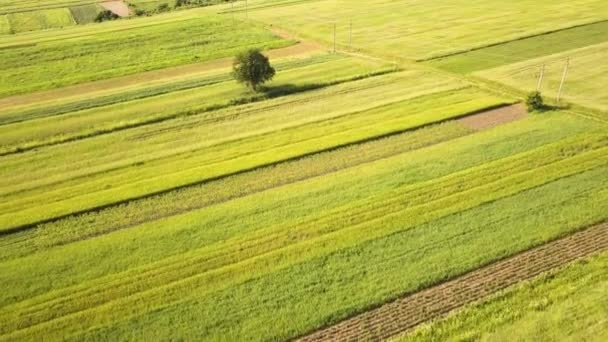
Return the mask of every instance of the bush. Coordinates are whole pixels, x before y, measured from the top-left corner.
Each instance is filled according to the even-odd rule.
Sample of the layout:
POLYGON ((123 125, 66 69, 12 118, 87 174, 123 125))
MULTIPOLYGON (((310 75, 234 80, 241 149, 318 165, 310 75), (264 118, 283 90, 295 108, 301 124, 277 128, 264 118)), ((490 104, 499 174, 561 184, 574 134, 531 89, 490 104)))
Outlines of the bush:
POLYGON ((105 10, 97 14, 95 21, 96 22, 101 22, 105 21, 114 20, 118 19, 120 17, 118 15, 114 13, 109 10, 105 10))
POLYGON ((526 100, 526 104, 528 109, 528 111, 540 111, 544 109, 545 107, 544 102, 542 96, 540 92, 536 91, 529 94, 526 100))
POLYGON ((233 63, 233 77, 239 82, 244 84, 255 91, 259 91, 259 86, 267 81, 271 80, 275 74, 275 69, 270 64, 268 58, 261 53, 258 49, 251 49, 236 56, 233 63))

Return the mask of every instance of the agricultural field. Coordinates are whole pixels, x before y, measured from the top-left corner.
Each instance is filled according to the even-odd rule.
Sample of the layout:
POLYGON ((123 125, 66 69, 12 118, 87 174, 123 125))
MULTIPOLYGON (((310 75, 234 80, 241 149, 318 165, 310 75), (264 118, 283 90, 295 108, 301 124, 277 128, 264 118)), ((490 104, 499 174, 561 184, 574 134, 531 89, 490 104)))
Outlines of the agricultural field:
MULTIPOLYGON (((599 0, 576 0, 566 3, 544 0, 407 1, 257 0, 179 9, 108 22, 90 23, 101 8, 96 0, 26 1, 0 0, 0 32, 10 33, 17 16, 65 12, 72 25, 46 31, 40 23, 0 37, 0 288, 0 341, 68 340, 340 341, 539 340, 604 340, 607 335, 608 189, 608 99, 602 89, 607 85, 608 4, 599 0), (277 75, 256 88, 235 82, 234 56, 253 47, 268 57, 277 75), (526 96, 537 88, 541 65, 545 65, 541 88, 546 107, 526 106, 526 96), (562 102, 555 101, 567 58, 570 62, 562 102)), ((155 10, 162 1, 129 1, 130 8, 155 10)))

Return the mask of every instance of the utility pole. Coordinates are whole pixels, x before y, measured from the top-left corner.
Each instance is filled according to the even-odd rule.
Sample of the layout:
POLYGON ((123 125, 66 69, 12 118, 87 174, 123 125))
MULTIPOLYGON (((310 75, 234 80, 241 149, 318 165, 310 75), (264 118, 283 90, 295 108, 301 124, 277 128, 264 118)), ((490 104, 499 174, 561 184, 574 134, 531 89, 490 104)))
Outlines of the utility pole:
POLYGON ((544 63, 541 67, 541 69, 540 73, 537 87, 537 91, 540 92, 541 90, 543 80, 545 71, 545 65, 544 63))
POLYGON ((336 23, 334 23, 333 26, 333 53, 336 53, 336 23))
POLYGON ((557 98, 557 102, 559 102, 561 100, 562 96, 563 88, 568 72, 570 62, 570 58, 569 57, 566 61, 566 65, 565 65, 561 81, 559 89, 557 98))
POLYGON ((352 48, 352 20, 350 21, 349 30, 349 48, 352 48))

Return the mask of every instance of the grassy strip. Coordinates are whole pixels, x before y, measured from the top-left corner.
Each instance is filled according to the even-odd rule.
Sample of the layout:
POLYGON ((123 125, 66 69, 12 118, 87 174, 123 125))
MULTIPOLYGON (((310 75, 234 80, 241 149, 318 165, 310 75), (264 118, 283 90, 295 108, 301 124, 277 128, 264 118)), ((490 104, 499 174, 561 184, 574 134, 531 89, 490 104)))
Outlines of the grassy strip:
POLYGON ((506 290, 480 303, 474 304, 452 314, 447 318, 422 326, 409 334, 395 339, 395 341, 475 340, 498 341, 554 340, 575 339, 599 341, 608 338, 608 326, 605 321, 608 316, 608 273, 608 252, 598 256, 579 261, 563 269, 551 272, 538 278, 506 290))
POLYGON ((179 214, 261 191, 333 172, 397 154, 421 148, 469 134, 471 131, 458 123, 450 122, 369 142, 319 154, 230 177, 210 183, 206 183, 135 201, 101 211, 70 217, 60 221, 41 225, 32 230, 3 237, 0 241, 0 261, 23 256, 69 243, 111 232, 120 229, 179 214))
MULTIPOLYGON (((3 50, 3 57, 0 62, 0 97, 103 79, 190 63, 207 61, 233 55, 237 52, 250 47, 273 48, 285 46, 292 43, 279 39, 263 29, 244 23, 235 24, 211 13, 207 15, 183 19, 179 16, 164 16, 168 23, 158 24, 153 20, 146 26, 127 23, 122 26, 124 30, 117 32, 105 32, 101 30, 95 35, 82 35, 76 39, 62 39, 40 42, 35 45, 18 47, 3 50)), ((75 32, 89 32, 84 30, 75 32)))
MULTIPOLYGON (((564 100, 599 110, 606 113, 608 109, 608 95, 604 90, 608 82, 608 67, 602 62, 608 58, 607 43, 596 45, 521 62, 475 73, 475 75, 528 91, 536 90, 538 79, 535 75, 539 70, 541 65, 546 64, 542 92, 547 97, 556 97, 558 92, 567 58, 570 58, 570 65, 565 85, 563 89, 564 100)), ((606 115, 602 115, 605 120, 606 115)))
MULTIPOLYGON (((512 140, 513 135, 506 135, 484 155, 468 156, 467 151, 477 145, 479 136, 460 139, 459 143, 445 144, 358 167, 329 176, 278 189, 170 219, 143 225, 139 229, 122 231, 102 237, 65 246, 45 253, 2 264, 8 282, 14 276, 21 278, 26 273, 28 278, 20 280, 21 288, 15 290, 25 295, 51 289, 48 284, 75 284, 104 274, 118 272, 170 256, 174 257, 147 268, 149 272, 160 272, 160 281, 172 274, 162 270, 177 264, 178 279, 182 279, 187 272, 199 273, 210 267, 222 266, 222 260, 247 257, 286 244, 319 239, 318 247, 334 245, 319 242, 340 237, 345 244, 360 235, 354 233, 360 225, 387 227, 376 232, 365 232, 366 239, 403 226, 413 226, 428 219, 441 216, 490 197, 494 198, 538 182, 546 182, 552 177, 575 172, 603 162, 597 158, 606 142, 592 137, 565 142, 466 170, 467 165, 475 166, 525 148, 512 140), (126 252, 125 258, 97 261, 98 268, 78 273, 74 265, 65 271, 76 273, 69 275, 44 271, 45 263, 60 263, 68 255, 71 264, 76 254, 86 251, 87 255, 78 258, 84 267, 87 258, 95 257, 109 246, 114 256, 126 252), (535 174, 546 177, 530 177, 530 168, 538 170, 535 174), (116 246, 117 240, 134 242, 116 246), (204 267, 199 264, 201 259, 207 260, 204 267), (456 174, 448 175, 459 169, 463 170, 456 174), (455 154, 447 158, 446 152, 455 154), (95 244, 94 253, 89 246, 95 244), (503 177, 511 172, 513 177, 503 177), (523 183, 512 180, 521 179, 523 183)), ((14 300, 15 296, 7 293, 6 300, 14 300)), ((83 286, 83 290, 89 291, 90 286, 83 286)), ((126 279, 124 274, 116 279, 126 279)), ((62 268, 58 264, 50 267, 62 268)))
MULTIPOLYGON (((34 99, 28 105, 4 108, 0 109, 0 124, 7 124, 36 119, 99 107, 180 91, 225 82, 233 79, 229 73, 228 67, 218 67, 212 66, 200 72, 175 78, 160 79, 160 81, 140 80, 126 86, 119 85, 114 88, 89 94, 85 97, 70 95, 62 98, 39 102, 34 99)), ((338 54, 319 54, 303 58, 288 58, 276 60, 272 60, 272 65, 279 73, 292 69, 343 59, 346 55, 338 54)))
POLYGON ((608 20, 589 24, 540 35, 504 43, 468 52, 429 61, 430 65, 450 71, 464 74, 518 62, 597 44, 607 42, 608 20))
MULTIPOLYGON (((174 148, 179 141, 169 141, 169 155, 140 164, 101 173, 90 173, 83 178, 43 184, 56 177, 52 175, 45 180, 36 177, 6 188, 5 202, 0 205, 0 210, 12 214, 2 215, 1 220, 5 228, 13 226, 18 222, 30 221, 36 217, 44 219, 161 191, 210 179, 347 144, 378 136, 406 130, 441 121, 499 103, 500 99, 489 97, 479 98, 480 93, 469 88, 461 91, 424 96, 412 101, 407 101, 348 115, 344 114, 333 118, 337 114, 325 111, 317 118, 306 117, 301 123, 294 117, 287 117, 287 126, 280 125, 279 120, 272 118, 272 111, 261 111, 262 116, 274 119, 274 127, 265 126, 257 132, 250 123, 257 125, 264 124, 258 117, 246 115, 238 122, 221 120, 216 124, 201 126, 208 137, 203 146, 186 152, 174 148), (251 130, 244 135, 238 129, 238 124, 251 130), (222 134, 226 130, 238 135, 232 137, 222 134), (40 204, 44 206, 45 210, 32 210, 40 204), (212 136, 221 139, 214 143, 212 136), (131 179, 139 179, 134 184, 131 179), (175 169, 176 162, 181 166, 175 169), (62 202, 48 203, 57 200, 62 202)), ((17 175, 7 170, 9 174, 17 177, 32 176, 39 171, 27 175, 17 175)), ((126 141, 133 150, 131 141, 126 141)), ((114 141, 113 146, 118 147, 118 143, 114 141)), ((103 167, 113 166, 103 163, 103 167)), ((306 111, 298 114, 305 116, 306 111)))
POLYGON ((132 199, 236 173, 336 147, 354 143, 374 137, 419 127, 468 113, 495 104, 495 99, 488 99, 487 102, 469 100, 459 105, 452 103, 438 109, 435 117, 429 116, 429 112, 416 113, 410 118, 396 119, 394 108, 376 113, 362 113, 354 118, 346 118, 307 125, 257 137, 230 142, 198 151, 198 156, 192 153, 189 158, 169 158, 148 163, 142 167, 136 167, 97 175, 62 184, 53 184, 51 188, 41 187, 27 193, 13 193, 9 195, 7 201, 0 206, 3 212, 9 212, 0 217, 3 223, 1 230, 7 230, 22 225, 97 207, 132 199), (174 168, 177 162, 180 169, 174 168), (111 189, 106 184, 113 184, 111 189))
MULTIPOLYGON (((504 194, 508 205, 498 202, 507 215, 512 215, 514 201, 508 197, 519 192, 517 188, 501 187, 519 178, 526 179, 524 189, 538 181, 544 184, 563 172, 562 164, 543 169, 551 175, 531 181, 530 171, 472 190, 478 194, 484 193, 488 196, 473 197, 469 191, 453 198, 448 197, 388 216, 381 221, 352 226, 325 238, 307 240, 301 244, 273 252, 205 275, 181 279, 175 283, 122 299, 115 300, 109 305, 101 306, 21 331, 11 337, 34 337, 36 333, 53 333, 56 329, 64 333, 102 324, 111 325, 130 316, 151 313, 144 318, 157 318, 158 309, 166 308, 157 327, 161 327, 175 315, 172 308, 179 308, 181 323, 197 316, 200 324, 187 329, 185 333, 201 333, 208 338, 273 338, 286 338, 303 324, 310 325, 310 320, 320 321, 335 318, 369 305, 370 297, 377 301, 396 295, 394 285, 404 291, 410 291, 466 269, 516 251, 527 246, 553 238, 561 232, 573 229, 571 224, 560 224, 548 218, 549 227, 529 231, 530 221, 513 237, 513 231, 498 228, 502 224, 493 222, 497 230, 479 227, 473 232, 451 226, 450 239, 446 240, 445 231, 434 229, 445 225, 424 224, 438 220, 459 221, 460 215, 449 215, 469 208, 478 215, 489 212, 476 210, 482 203, 495 203, 504 194), (248 330, 252 322, 265 319, 279 308, 289 308, 297 319, 279 322, 279 328, 267 329, 261 326, 253 331, 248 330), (360 291, 364 285, 350 278, 357 275, 367 275, 369 271, 370 282, 386 277, 379 290, 364 291, 356 295, 351 291, 360 291), (313 307, 318 306, 318 301, 330 295, 340 299, 318 309, 315 316, 313 307), (487 251, 487 240, 499 238, 510 242, 487 251), (226 330, 215 326, 218 319, 228 320, 234 328, 226 330), (327 289, 320 292, 312 291, 309 282, 316 276, 318 286, 327 289), (456 253, 446 246, 473 246, 463 249, 461 253, 456 253), (230 304, 234 300, 241 300, 249 304, 237 308, 230 304), (402 258, 401 267, 390 267, 386 264, 396 262, 395 258, 402 258), (336 277, 337 283, 327 282, 330 270, 336 277), (355 262, 365 265, 368 272, 361 273, 355 262), (423 240, 427 246, 421 258, 419 247, 423 240), (401 276, 376 273, 380 270, 397 273, 401 276), (415 267, 427 268, 427 272, 412 272, 415 267), (408 245, 411 253, 404 253, 404 244, 408 245), (307 275, 295 281, 294 274, 307 275), (395 238, 400 235, 410 235, 409 239, 395 238), (391 248, 392 243, 401 247, 395 249, 391 248), (502 189, 497 193, 488 188, 502 189), (449 210, 445 208, 447 202, 451 203, 449 210), (206 316, 214 311, 216 316, 206 316), (221 319, 216 313, 223 312, 221 319), (266 294, 259 292, 266 288, 266 294), (224 310, 216 311, 224 305, 224 310)), ((535 199, 560 185, 565 193, 570 192, 584 195, 578 202, 569 202, 569 206, 604 202, 608 189, 599 187, 598 175, 606 172, 606 168, 600 168, 532 191, 535 199), (599 198, 588 193, 596 189, 599 198), (579 184, 579 189, 568 185, 572 183, 579 184)), ((577 224, 589 219, 589 212, 597 217, 605 215, 596 207, 571 222, 577 224)), ((550 211, 553 215, 558 207, 567 205, 550 201, 541 212, 541 216, 550 211)), ((90 294, 80 299, 73 297, 80 306, 95 300, 90 294)), ((44 317, 44 311, 34 307, 29 319, 44 317)), ((58 315, 57 301, 47 313, 58 315)), ((490 211, 500 217, 500 208, 490 211)), ((531 199, 529 194, 515 196, 531 199)), ((114 298, 110 292, 101 293, 114 298)), ((134 331, 141 332, 135 325, 134 331)), ((572 164, 578 164, 573 157, 572 164)))
POLYGON ((265 99, 317 89, 350 81, 388 73, 395 70, 393 66, 383 65, 354 58, 343 58, 322 62, 312 59, 309 65, 294 62, 294 67, 279 74, 273 82, 269 83, 265 94, 253 94, 235 82, 225 70, 221 74, 202 80, 203 84, 198 87, 192 87, 192 82, 186 83, 191 89, 172 92, 168 89, 162 89, 169 94, 150 97, 140 100, 131 101, 93 109, 79 111, 64 115, 50 117, 38 120, 32 120, 10 125, 0 126, 1 143, 0 154, 19 152, 41 146, 71 141, 144 125, 229 107, 236 104, 261 101, 265 99))
MULTIPOLYGON (((369 52, 372 55, 422 60, 461 52, 566 28, 607 19, 608 4, 601 0, 578 0, 567 3, 557 3, 550 0, 520 1, 516 4, 486 0, 476 0, 474 6, 467 0, 444 1, 434 0, 413 3, 379 0, 356 2, 345 0, 337 0, 332 2, 305 2, 274 6, 252 10, 250 18, 287 29, 305 37, 311 37, 329 44, 333 44, 333 27, 336 22, 336 44, 345 48, 351 47, 369 52), (543 12, 543 21, 539 22, 536 16, 539 10, 543 12), (349 26, 352 21, 352 34, 349 26), (309 10, 314 5, 314 11, 309 10)), ((239 10, 245 5, 240 3, 239 10)))

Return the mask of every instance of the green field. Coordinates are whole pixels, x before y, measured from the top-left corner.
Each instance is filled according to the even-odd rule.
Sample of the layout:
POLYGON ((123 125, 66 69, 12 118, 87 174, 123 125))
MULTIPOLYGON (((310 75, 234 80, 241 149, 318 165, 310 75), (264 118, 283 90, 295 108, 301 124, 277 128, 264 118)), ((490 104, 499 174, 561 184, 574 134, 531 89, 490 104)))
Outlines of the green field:
POLYGON ((608 21, 602 21, 597 23, 580 26, 532 37, 508 42, 472 51, 433 60, 428 63, 432 66, 459 73, 469 73, 524 61, 553 54, 559 53, 608 41, 608 21))
POLYGON ((608 316, 608 275, 605 271, 608 267, 608 254, 604 254, 572 265, 564 269, 528 283, 518 286, 490 299, 485 303, 469 307, 447 318, 420 328, 407 336, 395 340, 397 341, 464 340, 503 341, 555 340, 569 340, 602 341, 608 338, 608 326, 605 321, 608 316))
POLYGON ((53 28, 58 28, 75 25, 76 23, 72 17, 70 11, 65 8, 60 8, 58 9, 52 9, 27 12, 13 13, 6 16, 8 20, 10 27, 13 32, 21 32, 43 30, 53 28))
MULTIPOLYGON (((519 0, 515 1, 461 0, 446 2, 441 0, 419 1, 402 1, 380 0, 357 2, 344 0, 326 1, 295 1, 280 2, 275 6, 265 5, 267 0, 250 1, 252 7, 250 13, 251 18, 292 30, 304 35, 330 43, 333 39, 333 23, 337 24, 337 41, 342 46, 348 46, 350 26, 352 21, 352 44, 354 48, 380 55, 418 60, 446 55, 568 27, 608 19, 608 2, 595 0, 577 0, 566 3, 549 0, 519 0), (543 7, 543 20, 538 20, 537 7, 543 7), (254 9, 257 3, 263 5, 259 10, 254 9)), ((239 8, 245 7, 241 1, 239 8)))
POLYGON ((530 91, 535 90, 538 82, 538 73, 541 65, 545 64, 545 76, 542 91, 546 96, 556 97, 558 92, 567 58, 570 58, 570 66, 564 88, 564 100, 608 112, 608 94, 604 89, 608 82, 608 67, 604 62, 608 57, 608 43, 604 43, 566 52, 528 60, 518 63, 479 72, 476 75, 530 91))
POLYGON ((201 17, 190 15, 185 17, 180 13, 161 16, 162 22, 152 21, 148 23, 141 19, 106 24, 108 27, 106 32, 96 30, 99 25, 77 27, 69 31, 69 39, 50 40, 54 32, 37 33, 29 40, 13 42, 14 38, 0 38, 0 47, 5 41, 7 45, 2 51, 3 57, 0 61, 0 96, 4 96, 52 88, 184 64, 195 63, 233 55, 237 51, 250 47, 268 48, 284 46, 289 42, 280 40, 268 32, 244 23, 235 25, 211 14, 201 17))
POLYGON ((69 8, 72 16, 77 24, 84 24, 93 23, 98 15, 102 10, 100 6, 96 4, 89 4, 91 5, 74 6, 69 8))
MULTIPOLYGON (((608 220, 608 116, 607 77, 608 3, 600 0, 428 1, 256 0, 231 4, 173 10, 166 13, 87 25, 101 9, 94 0, 0 0, 0 33, 16 33, 0 35, 0 288, 0 341, 108 340, 290 341, 530 249, 608 220), (234 81, 231 57, 248 48, 261 48, 276 70, 276 77, 256 91, 234 81), (545 64, 543 95, 552 105, 566 58, 571 60, 562 104, 527 113, 521 103, 536 86, 541 64, 545 64), (337 29, 337 52, 332 42, 334 21, 337 29)), ((606 335, 606 252, 519 284, 421 326, 395 340, 602 340, 606 335)), ((157 8, 160 1, 128 1, 133 8, 157 8)))

